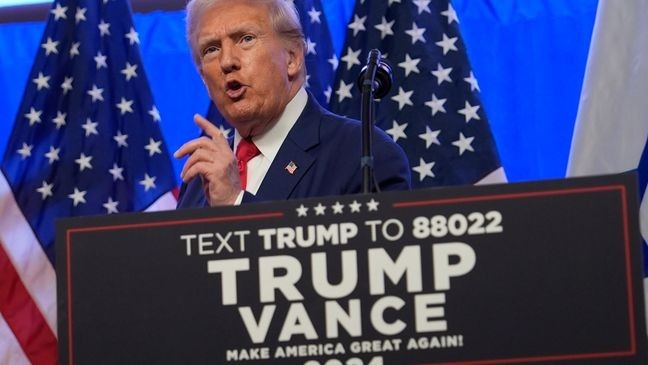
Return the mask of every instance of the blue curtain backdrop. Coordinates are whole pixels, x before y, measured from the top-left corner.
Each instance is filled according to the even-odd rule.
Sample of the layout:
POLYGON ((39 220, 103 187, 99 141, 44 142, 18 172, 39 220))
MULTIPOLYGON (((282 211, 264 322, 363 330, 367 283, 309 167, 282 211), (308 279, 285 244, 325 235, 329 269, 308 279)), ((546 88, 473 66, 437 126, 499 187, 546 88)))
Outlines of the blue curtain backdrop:
MULTIPOLYGON (((482 91, 482 99, 489 117, 503 163, 510 181, 521 181, 564 177, 573 128, 598 0, 453 0, 470 58, 482 91)), ((206 113, 208 105, 207 95, 191 61, 184 35, 184 11, 135 14, 134 19, 140 37, 142 54, 151 88, 162 117, 162 128, 171 152, 183 143, 199 133, 191 120, 194 113, 206 113)), ((0 148, 4 149, 24 89, 31 66, 43 32, 44 22, 0 24, 0 148)), ((323 2, 332 33, 334 46, 339 54, 343 46, 346 23, 353 9, 353 0, 328 0, 323 2)), ((183 161, 176 161, 175 166, 178 176, 183 161)))

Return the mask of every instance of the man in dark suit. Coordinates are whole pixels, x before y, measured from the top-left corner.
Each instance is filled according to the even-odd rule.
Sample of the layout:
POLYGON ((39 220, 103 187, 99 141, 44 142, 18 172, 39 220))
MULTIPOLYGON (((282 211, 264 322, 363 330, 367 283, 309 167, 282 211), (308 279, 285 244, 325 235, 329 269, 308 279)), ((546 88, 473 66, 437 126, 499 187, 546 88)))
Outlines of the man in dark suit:
MULTIPOLYGON (((174 154, 178 158, 189 156, 181 174, 184 183, 178 207, 229 205, 252 201, 274 200, 357 193, 361 191, 360 146, 361 126, 358 122, 325 111, 303 87, 306 73, 304 62, 304 37, 294 5, 286 0, 251 1, 239 0, 192 0, 188 5, 188 38, 197 67, 213 101, 222 115, 237 130, 231 144, 216 127, 201 116, 196 115, 194 120, 206 135, 186 143, 174 154)), ((376 179, 379 190, 407 190, 410 185, 410 171, 404 152, 383 132, 376 128, 373 143, 376 179)))

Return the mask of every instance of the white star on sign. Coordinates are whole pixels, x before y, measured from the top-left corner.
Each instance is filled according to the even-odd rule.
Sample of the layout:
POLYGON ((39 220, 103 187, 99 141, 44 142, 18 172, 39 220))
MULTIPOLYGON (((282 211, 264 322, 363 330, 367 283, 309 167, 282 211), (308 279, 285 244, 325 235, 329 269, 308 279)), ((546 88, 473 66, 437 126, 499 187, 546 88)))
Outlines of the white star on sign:
POLYGON ((325 206, 320 203, 318 203, 318 205, 314 207, 313 207, 316 215, 325 215, 326 206, 325 206))
POLYGON ((123 168, 119 167, 116 163, 114 163, 112 168, 110 170, 109 168, 109 173, 112 175, 113 179, 113 181, 122 180, 124 180, 123 174, 123 168))
POLYGON ((51 164, 55 161, 58 161, 59 159, 59 155, 60 149, 58 148, 54 148, 54 146, 50 146, 49 153, 48 151, 45 155, 48 159, 49 164, 51 164))
POLYGON ((418 27, 414 21, 411 28, 413 29, 407 30, 404 32, 411 36, 412 40, 412 45, 414 45, 417 41, 421 41, 422 43, 426 43, 426 39, 424 38, 423 33, 427 30, 424 28, 418 28, 418 27))
POLYGON ((353 34, 354 38, 356 36, 358 32, 367 30, 366 29, 364 24, 365 20, 366 22, 367 16, 365 16, 361 18, 354 14, 354 21, 349 24, 348 27, 349 28, 353 30, 353 34))
POLYGON ((336 93, 338 96, 338 102, 342 102, 345 98, 349 98, 352 99, 352 95, 351 90, 352 89, 354 85, 353 83, 347 84, 343 81, 345 80, 340 80, 340 85, 336 93))
POLYGON ((68 195, 69 198, 73 200, 73 204, 75 207, 80 203, 86 203, 85 196, 87 192, 85 191, 80 191, 75 187, 74 189, 74 193, 68 195))
POLYGON ((94 59, 96 63, 96 68, 99 69, 102 67, 106 67, 107 69, 107 62, 106 64, 107 57, 102 54, 100 50, 97 54, 98 55, 94 57, 94 59))
POLYGON ((55 21, 57 21, 61 19, 67 19, 66 12, 68 8, 66 7, 62 7, 60 3, 56 3, 56 7, 49 12, 55 16, 55 21))
POLYGON ((77 7, 75 15, 75 21, 77 24, 82 21, 86 21, 85 13, 87 10, 87 8, 81 8, 77 7))
POLYGON ((369 212, 370 211, 377 211, 378 209, 379 202, 374 200, 373 198, 368 202, 366 204, 369 212))
POLYGON ((102 205, 107 210, 107 214, 119 213, 117 209, 118 201, 113 201, 112 197, 109 197, 108 201, 102 205))
POLYGON ((419 181, 423 181, 426 177, 435 177, 434 173, 432 171, 433 166, 434 168, 435 162, 426 163, 423 158, 420 158, 420 161, 418 166, 412 168, 412 171, 413 170, 419 174, 419 181))
POLYGON ((410 73, 411 72, 420 73, 419 69, 417 67, 421 59, 420 58, 414 59, 411 58, 409 54, 405 54, 405 61, 402 62, 398 64, 398 66, 404 69, 405 74, 406 78, 410 73))
POLYGON ((413 104, 411 100, 411 97, 414 91, 413 90, 405 92, 399 85, 399 90, 398 95, 392 97, 391 99, 394 101, 398 102, 399 106, 399 110, 402 110, 405 105, 409 105, 412 106, 413 104))
POLYGON ((453 69, 454 68, 448 67, 450 68, 443 68, 441 64, 439 63, 436 71, 431 71, 431 73, 437 78, 437 82, 439 86, 440 85, 445 81, 452 83, 452 79, 449 76, 453 69))
POLYGON ((159 112, 156 106, 154 104, 152 108, 152 109, 148 111, 148 115, 149 114, 153 117, 153 121, 157 122, 161 121, 161 117, 159 112))
POLYGON ((138 76, 136 70, 138 66, 137 64, 132 65, 128 62, 127 61, 125 68, 120 71, 121 73, 125 75, 126 79, 126 81, 128 81, 132 78, 138 76))
POLYGON ((425 105, 431 108, 432 116, 435 116, 437 112, 441 112, 445 113, 447 111, 444 107, 444 105, 447 100, 448 99, 438 99, 435 94, 432 94, 432 99, 429 101, 425 103, 425 105))
POLYGON ((353 51, 351 47, 347 47, 347 53, 343 58, 342 56, 341 60, 347 63, 347 70, 349 70, 355 65, 360 65, 359 56, 361 52, 361 49, 357 50, 358 51, 353 51))
POLYGON ((307 37, 306 42, 307 51, 306 52, 307 55, 310 54, 316 55, 317 53, 315 47, 316 47, 316 43, 311 41, 311 39, 307 37))
POLYGON ((21 148, 17 150, 17 153, 22 156, 22 160, 26 159, 26 158, 31 156, 31 152, 33 148, 33 145, 27 145, 27 144, 23 142, 21 148))
POLYGON ((333 205, 331 207, 333 211, 333 214, 342 214, 343 212, 344 205, 342 205, 339 201, 335 201, 337 202, 333 205))
POLYGON ((454 21, 457 21, 455 22, 459 23, 459 18, 458 20, 457 14, 455 10, 451 4, 449 2, 448 7, 449 8, 445 11, 443 11, 440 13, 448 18, 448 24, 450 24, 454 21))
POLYGON ((360 212, 361 204, 355 200, 350 204, 348 205, 352 213, 357 212, 359 213, 360 212))
POLYGON ((103 91, 103 88, 99 88, 94 84, 93 83, 92 89, 88 91, 86 93, 92 97, 92 101, 93 103, 97 101, 102 101, 104 100, 102 95, 103 91))
POLYGON ((38 111, 36 110, 32 107, 30 107, 30 112, 23 115, 28 119, 29 119, 29 125, 32 126, 36 123, 41 123, 41 117, 42 111, 38 111))
POLYGON ((152 188, 156 188, 155 182, 156 178, 155 176, 151 177, 147 174, 145 174, 145 178, 143 180, 139 181, 139 184, 143 185, 145 190, 146 191, 147 191, 152 188))
POLYGON ((61 85, 62 90, 63 88, 63 93, 64 95, 69 91, 73 89, 72 85, 73 79, 73 77, 65 77, 65 79, 63 83, 61 85))
POLYGON ((473 119, 479 120, 481 119, 477 113, 480 107, 479 105, 471 106, 468 101, 465 102, 465 106, 464 108, 459 110, 458 113, 464 115, 466 123, 473 119))
POLYGON ((137 32, 135 31, 133 27, 131 27, 129 33, 128 33, 124 36, 129 39, 130 45, 132 45, 136 43, 139 44, 139 36, 137 32))
POLYGON ((158 141, 156 142, 153 138, 149 138, 149 144, 144 147, 145 149, 149 151, 149 156, 153 156, 156 152, 157 153, 161 154, 160 146, 162 142, 163 141, 158 141))
POLYGON ((96 122, 92 122, 91 118, 87 118, 86 123, 81 125, 81 126, 85 131, 85 136, 87 137, 91 135, 92 134, 98 135, 98 133, 97 129, 98 123, 96 122))
POLYGON ((37 85, 37 90, 41 90, 43 88, 49 89, 49 82, 50 76, 44 76, 42 72, 39 72, 38 77, 33 79, 32 81, 37 85))
POLYGON ((442 37, 443 37, 441 41, 434 43, 443 49, 443 54, 446 55, 450 50, 457 51, 458 49, 455 44, 455 43, 458 39, 458 37, 448 38, 448 36, 444 33, 442 37))
POLYGON ((76 42, 72 44, 69 51, 70 58, 73 59, 75 56, 80 55, 79 46, 80 48, 80 42, 76 42))
POLYGON ((87 168, 92 170, 92 166, 90 162, 91 161, 93 157, 91 156, 87 156, 83 153, 82 152, 79 158, 74 161, 79 165, 80 171, 82 171, 87 168))
POLYGON ((309 208, 305 207, 302 203, 296 210, 298 217, 305 217, 307 216, 307 212, 309 208))
POLYGON ((42 44, 41 43, 41 47, 45 49, 46 55, 47 56, 51 54, 51 53, 58 54, 58 52, 57 47, 59 43, 58 41, 54 41, 49 37, 48 37, 46 42, 42 44))
POLYGON ((472 91, 476 90, 479 91, 480 91, 480 87, 479 86, 478 81, 475 77, 473 71, 471 71, 470 74, 471 75, 463 80, 470 84, 471 90, 472 91))
POLYGON ((56 126, 57 130, 61 128, 62 126, 66 125, 66 123, 65 119, 67 114, 59 111, 57 111, 57 117, 52 120, 52 121, 56 126))
POLYGON ((432 14, 429 8, 430 0, 413 0, 413 2, 417 7, 418 13, 419 15, 425 12, 432 14))
POLYGON ((390 6, 394 3, 401 3, 401 0, 389 0, 388 2, 388 6, 390 6))
POLYGON ((440 141, 438 139, 438 135, 440 134, 440 130, 432 131, 429 126, 426 126, 426 132, 422 134, 417 135, 426 142, 426 149, 430 147, 433 144, 441 145, 440 141))
POLYGON ((100 31, 100 36, 109 35, 110 35, 109 26, 110 28, 110 23, 105 23, 103 19, 102 19, 100 23, 99 22, 98 27, 100 31))
POLYGON ((121 115, 123 115, 129 112, 133 114, 133 110, 132 107, 133 101, 131 100, 126 100, 126 99, 122 97, 120 103, 116 104, 117 108, 121 109, 120 110, 121 115))
POLYGON ((48 197, 53 195, 52 188, 53 190, 53 184, 49 184, 44 179, 40 188, 36 189, 37 192, 41 194, 42 200, 44 200, 48 197))
POLYGON ((474 152, 474 150, 471 145, 471 144, 474 139, 474 137, 470 137, 466 138, 463 134, 464 133, 460 133, 460 135, 459 140, 452 142, 453 145, 459 148, 459 153, 460 157, 466 150, 473 152, 474 152))
POLYGON ((394 35, 392 28, 395 22, 396 21, 387 22, 386 18, 383 15, 382 19, 381 24, 375 25, 374 27, 381 32, 381 40, 385 38, 388 35, 394 35))
POLYGON ((385 131, 386 133, 390 134, 395 142, 397 142, 399 138, 401 138, 406 139, 407 137, 404 131, 407 127, 409 123, 398 124, 398 122, 394 120, 392 123, 392 128, 389 129, 385 131))
POLYGON ((308 14, 310 18, 310 22, 314 24, 315 23, 321 23, 320 17, 322 13, 321 11, 318 11, 314 8, 316 7, 312 7, 310 11, 308 11, 308 14))

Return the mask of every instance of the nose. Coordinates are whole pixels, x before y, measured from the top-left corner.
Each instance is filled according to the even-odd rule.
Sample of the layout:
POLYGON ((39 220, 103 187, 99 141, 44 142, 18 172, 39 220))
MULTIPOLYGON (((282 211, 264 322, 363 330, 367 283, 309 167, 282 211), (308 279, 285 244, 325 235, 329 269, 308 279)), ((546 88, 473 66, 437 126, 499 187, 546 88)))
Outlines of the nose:
POLYGON ((220 54, 220 64, 222 71, 226 74, 239 69, 240 67, 240 61, 238 53, 236 47, 229 44, 225 45, 225 43, 222 47, 220 54))

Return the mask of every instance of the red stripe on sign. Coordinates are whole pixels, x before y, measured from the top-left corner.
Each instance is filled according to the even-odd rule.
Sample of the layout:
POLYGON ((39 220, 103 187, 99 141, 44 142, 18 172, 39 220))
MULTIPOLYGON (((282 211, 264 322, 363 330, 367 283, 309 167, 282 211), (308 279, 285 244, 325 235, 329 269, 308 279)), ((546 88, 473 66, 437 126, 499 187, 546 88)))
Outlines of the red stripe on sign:
POLYGON ((0 283, 0 312, 22 348, 25 354, 32 364, 38 365, 43 364, 57 364, 57 341, 41 312, 32 299, 4 249, 2 242, 0 242, 0 271, 2 279, 0 283))

